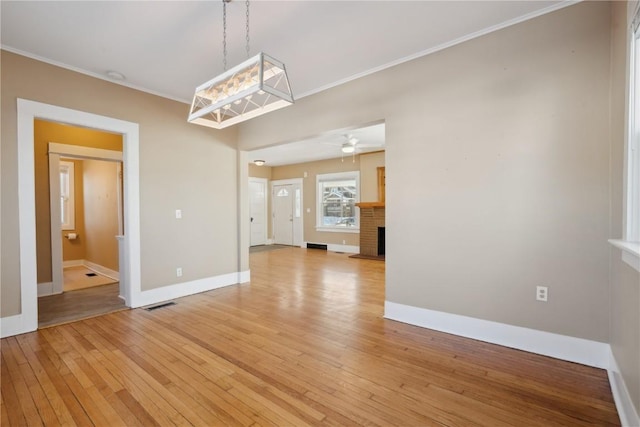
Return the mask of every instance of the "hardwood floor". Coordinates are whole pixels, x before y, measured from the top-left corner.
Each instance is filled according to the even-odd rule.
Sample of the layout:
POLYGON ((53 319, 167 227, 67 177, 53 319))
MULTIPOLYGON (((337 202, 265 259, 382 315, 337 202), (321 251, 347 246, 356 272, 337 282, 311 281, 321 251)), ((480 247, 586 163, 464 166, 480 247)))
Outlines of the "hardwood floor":
POLYGON ((123 299, 119 298, 119 283, 98 286, 67 292, 60 294, 43 297, 38 298, 38 324, 39 328, 50 326, 104 314, 124 309, 126 308, 125 304, 123 299))
POLYGON ((383 319, 384 262, 350 258, 346 255, 294 248, 251 254, 252 282, 178 299, 174 305, 152 311, 141 309, 122 311, 2 340, 1 425, 75 425, 124 426, 187 425, 301 426, 306 425, 488 426, 619 425, 605 371, 441 333, 383 319))

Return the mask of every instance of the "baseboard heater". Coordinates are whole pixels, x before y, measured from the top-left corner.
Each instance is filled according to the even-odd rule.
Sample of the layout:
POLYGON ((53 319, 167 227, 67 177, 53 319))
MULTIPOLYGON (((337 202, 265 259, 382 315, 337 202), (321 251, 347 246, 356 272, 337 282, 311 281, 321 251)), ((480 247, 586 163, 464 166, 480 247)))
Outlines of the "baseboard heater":
POLYGON ((317 249, 327 251, 327 246, 326 244, 308 243, 307 244, 307 249, 317 249))

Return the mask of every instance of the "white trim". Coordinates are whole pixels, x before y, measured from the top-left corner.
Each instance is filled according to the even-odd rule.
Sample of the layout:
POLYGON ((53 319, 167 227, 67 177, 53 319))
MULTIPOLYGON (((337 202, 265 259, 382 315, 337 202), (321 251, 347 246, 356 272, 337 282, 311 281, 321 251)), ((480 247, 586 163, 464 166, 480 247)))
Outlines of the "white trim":
POLYGON ((50 190, 51 198, 55 197, 62 206, 61 197, 61 177, 63 170, 66 170, 67 178, 67 193, 66 197, 68 202, 65 210, 67 214, 66 223, 62 217, 57 223, 60 227, 50 227, 56 231, 68 231, 75 230, 75 164, 71 161, 63 161, 58 158, 54 159, 55 156, 50 156, 50 190), (51 191, 54 187, 59 191, 51 191), (56 180, 51 180, 55 176, 56 180), (54 167, 51 167, 52 162, 54 167), (58 163, 56 168, 55 163, 58 163))
POLYGON ((636 426, 640 426, 640 417, 636 410, 632 399, 629 393, 625 382, 613 353, 610 348, 610 365, 608 371, 608 375, 611 388, 615 403, 622 426, 626 426, 631 427, 636 426))
POLYGON ((336 244, 329 244, 327 245, 327 249, 328 251, 337 252, 341 252, 348 253, 357 254, 361 251, 359 246, 346 245, 336 244))
POLYGON ((609 344, 516 326, 464 316, 442 312, 385 301, 385 318, 439 331, 530 352, 599 368, 607 369, 609 365, 609 344))
POLYGON ((238 284, 239 277, 246 277, 248 272, 235 272, 196 280, 161 287, 143 292, 134 293, 132 300, 131 307, 136 308, 187 296, 228 286, 238 284))
POLYGON ((636 242, 629 242, 624 240, 616 239, 609 239, 608 242, 615 247, 622 251, 622 260, 636 270, 640 272, 640 243, 636 242))
POLYGON ((0 47, 3 50, 13 53, 45 63, 86 75, 114 84, 134 89, 139 91, 169 99, 185 104, 190 105, 191 103, 191 99, 186 100, 164 93, 152 90, 139 85, 134 84, 124 81, 116 81, 101 73, 97 73, 89 71, 54 60, 25 51, 2 44, 0 47))
MULTIPOLYGON (((321 242, 311 242, 317 244, 327 244, 327 251, 338 252, 350 253, 354 254, 358 254, 360 250, 359 246, 346 245, 336 244, 332 244, 321 242)), ((307 248, 308 242, 304 241, 300 248, 307 248)))
POLYGON ((341 228, 322 226, 316 226, 316 231, 320 232, 341 233, 345 233, 356 234, 360 233, 360 228, 357 227, 341 228))
POLYGON ((246 283, 250 282, 251 278, 250 270, 245 270, 247 271, 242 271, 238 273, 238 282, 239 284, 246 283))
POLYGON ((37 296, 39 297, 53 295, 58 293, 60 292, 54 292, 54 286, 53 282, 47 282, 45 283, 40 283, 36 286, 38 286, 38 292, 37 296))
MULTIPOLYGON (((140 210, 139 177, 139 128, 138 124, 85 112, 18 98, 17 103, 18 178, 18 198, 20 250, 20 297, 21 303, 20 314, 16 315, 20 320, 10 320, 7 327, 2 328, 2 337, 37 330, 37 300, 35 208, 34 157, 34 122, 36 118, 123 134, 123 154, 125 165, 125 219, 126 233, 125 244, 128 256, 126 268, 123 269, 129 276, 125 282, 129 285, 127 290, 129 294, 140 293, 141 285, 140 258, 140 210)), ((131 305, 131 295, 125 295, 127 305, 131 305)))
POLYGON ((99 274, 107 277, 114 280, 119 280, 119 272, 90 261, 84 260, 83 263, 85 267, 99 274))
POLYGON ((360 200, 360 193, 361 189, 360 184, 360 170, 348 171, 335 173, 319 174, 316 175, 316 194, 315 198, 316 208, 316 213, 315 226, 317 231, 322 232, 336 232, 359 233, 360 229, 360 210, 358 206, 355 207, 355 225, 348 232, 346 228, 323 225, 322 222, 323 215, 322 198, 322 191, 320 188, 321 184, 327 182, 355 179, 356 185, 356 205, 360 200))
POLYGON ((20 334, 25 332, 30 326, 29 324, 25 325, 24 323, 27 318, 21 314, 17 315, 0 318, 0 336, 3 338, 20 334))
POLYGON ((52 142, 48 142, 48 152, 51 154, 59 154, 65 157, 69 157, 83 159, 88 159, 119 162, 123 161, 123 153, 119 151, 113 150, 102 149, 84 146, 63 144, 52 142))

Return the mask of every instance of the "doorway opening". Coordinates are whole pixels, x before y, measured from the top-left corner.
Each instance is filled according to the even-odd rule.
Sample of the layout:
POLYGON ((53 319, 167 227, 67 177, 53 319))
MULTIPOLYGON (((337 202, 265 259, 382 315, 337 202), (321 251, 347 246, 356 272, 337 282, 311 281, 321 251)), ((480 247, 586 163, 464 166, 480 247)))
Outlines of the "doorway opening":
POLYGON ((20 313, 2 319, 2 336, 9 336, 34 331, 38 326, 38 303, 36 233, 35 189, 34 174, 34 121, 38 119, 67 124, 119 134, 123 136, 124 188, 124 235, 122 240, 124 259, 120 266, 120 281, 124 289, 125 305, 133 307, 141 306, 140 237, 139 157, 139 124, 80 111, 23 99, 17 99, 18 175, 19 173, 18 196, 20 255, 20 313))
POLYGON ((39 120, 34 121, 34 139, 36 194, 36 205, 38 268, 38 326, 42 327, 107 313, 125 308, 122 289, 119 276, 120 252, 118 236, 123 235, 123 222, 122 135, 39 120), (43 187, 44 182, 48 183, 48 196, 43 187), (44 157, 48 157, 48 174, 45 168, 47 163, 44 157), (47 142, 51 140, 60 141, 65 143, 47 142), (50 235, 45 231, 49 225, 50 235))

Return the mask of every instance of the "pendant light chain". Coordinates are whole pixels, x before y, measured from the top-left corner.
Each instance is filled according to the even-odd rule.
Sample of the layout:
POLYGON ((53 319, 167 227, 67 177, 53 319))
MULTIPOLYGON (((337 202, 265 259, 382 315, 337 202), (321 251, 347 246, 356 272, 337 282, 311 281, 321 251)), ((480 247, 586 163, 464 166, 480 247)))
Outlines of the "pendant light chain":
POLYGON ((249 0, 246 0, 246 48, 247 58, 251 57, 250 56, 250 42, 249 21, 249 0))
POLYGON ((228 1, 231 1, 229 0, 224 0, 222 1, 223 5, 223 70, 226 71, 227 69, 227 57, 226 28, 226 6, 228 1))

